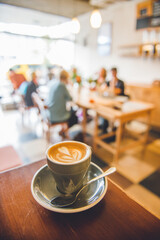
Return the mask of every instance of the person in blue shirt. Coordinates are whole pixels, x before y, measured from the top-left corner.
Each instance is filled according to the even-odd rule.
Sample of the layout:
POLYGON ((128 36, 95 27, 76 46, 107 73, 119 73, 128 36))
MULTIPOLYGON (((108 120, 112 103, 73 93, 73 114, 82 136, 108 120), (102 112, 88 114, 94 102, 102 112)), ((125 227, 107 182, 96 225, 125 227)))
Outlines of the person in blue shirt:
POLYGON ((123 96, 125 95, 124 92, 125 88, 124 83, 122 80, 118 79, 117 74, 117 68, 115 67, 114 66, 111 70, 112 77, 111 81, 107 81, 107 86, 112 89, 112 90, 115 95, 119 95, 123 96))
POLYGON ((24 99, 26 106, 31 107, 35 106, 34 105, 32 98, 32 94, 34 91, 35 93, 38 87, 38 84, 37 77, 35 72, 33 72, 32 75, 32 79, 31 81, 27 83, 26 88, 23 89, 25 89, 24 98, 24 99))
POLYGON ((28 83, 28 81, 24 81, 20 86, 18 90, 18 91, 21 95, 25 95, 27 91, 28 83))
POLYGON ((48 107, 47 112, 47 116, 51 123, 51 124, 61 122, 68 121, 68 126, 70 127, 77 123, 77 117, 75 113, 72 109, 69 112, 66 107, 67 102, 72 100, 72 98, 69 93, 66 87, 67 82, 68 84, 69 74, 64 70, 63 69, 60 73, 59 79, 54 79, 54 81, 51 80, 49 87, 49 91, 48 96, 45 102, 45 105, 48 107))

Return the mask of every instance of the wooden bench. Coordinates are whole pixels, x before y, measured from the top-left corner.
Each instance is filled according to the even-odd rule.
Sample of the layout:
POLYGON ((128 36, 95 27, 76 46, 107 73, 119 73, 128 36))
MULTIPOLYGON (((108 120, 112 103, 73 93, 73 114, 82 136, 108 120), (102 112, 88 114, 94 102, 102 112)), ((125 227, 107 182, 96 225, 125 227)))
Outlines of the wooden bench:
POLYGON ((15 149, 10 145, 3 147, 0 148, 0 172, 3 171, 16 167, 22 165, 22 161, 19 156, 15 149))

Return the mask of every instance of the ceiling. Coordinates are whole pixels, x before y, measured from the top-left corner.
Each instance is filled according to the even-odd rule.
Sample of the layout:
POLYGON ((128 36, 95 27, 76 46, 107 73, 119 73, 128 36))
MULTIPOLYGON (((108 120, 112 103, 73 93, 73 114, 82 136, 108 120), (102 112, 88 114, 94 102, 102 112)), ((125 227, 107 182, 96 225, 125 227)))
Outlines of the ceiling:
POLYGON ((63 16, 70 18, 84 14, 93 10, 94 6, 98 6, 101 8, 105 7, 110 4, 112 4, 116 2, 120 2, 125 0, 0 0, 0 3, 3 3, 20 7, 36 10, 47 13, 63 16))

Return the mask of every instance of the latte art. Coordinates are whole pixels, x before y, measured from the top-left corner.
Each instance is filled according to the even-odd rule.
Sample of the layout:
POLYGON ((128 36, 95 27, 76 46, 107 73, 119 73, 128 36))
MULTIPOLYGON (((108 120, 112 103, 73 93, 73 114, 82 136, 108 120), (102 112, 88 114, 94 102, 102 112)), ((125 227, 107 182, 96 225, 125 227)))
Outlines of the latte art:
POLYGON ((75 163, 80 161, 86 157, 89 151, 85 145, 81 143, 72 141, 72 142, 69 141, 67 142, 58 143, 51 147, 48 151, 48 155, 52 162, 53 161, 54 161, 65 164, 70 164, 75 163))
POLYGON ((57 153, 55 155, 55 159, 61 162, 64 162, 69 163, 78 161, 82 158, 82 154, 80 150, 76 149, 69 149, 66 147, 60 147, 57 149, 57 153))

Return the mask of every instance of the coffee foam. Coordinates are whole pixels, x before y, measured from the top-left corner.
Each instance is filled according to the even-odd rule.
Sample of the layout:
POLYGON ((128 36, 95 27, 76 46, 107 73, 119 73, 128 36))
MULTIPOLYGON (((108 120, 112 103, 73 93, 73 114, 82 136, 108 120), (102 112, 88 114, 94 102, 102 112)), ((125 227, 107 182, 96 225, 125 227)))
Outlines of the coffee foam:
POLYGON ((50 159, 58 162, 65 163, 73 163, 81 160, 86 155, 87 151, 86 147, 83 146, 83 145, 72 143, 67 143, 69 144, 63 143, 65 144, 59 144, 58 146, 54 146, 49 150, 48 155, 50 159))
POLYGON ((58 152, 55 156, 55 159, 61 162, 71 163, 72 162, 79 161, 82 157, 82 152, 81 154, 80 150, 76 149, 73 149, 69 151, 70 150, 66 147, 60 147, 59 149, 58 147, 58 152))

